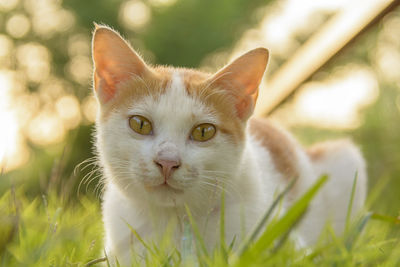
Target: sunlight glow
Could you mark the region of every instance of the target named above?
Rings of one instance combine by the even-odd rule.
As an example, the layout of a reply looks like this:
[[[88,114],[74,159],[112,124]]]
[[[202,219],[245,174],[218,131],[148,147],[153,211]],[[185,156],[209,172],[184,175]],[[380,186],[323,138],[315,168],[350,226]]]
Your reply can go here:
[[[0,34],[0,58],[3,57],[7,56],[10,54],[13,47],[13,43],[12,39],[5,35]]]
[[[10,77],[7,72],[2,71],[0,74],[0,124],[2,125],[2,129],[0,132],[0,164],[7,154],[11,152],[14,148],[16,143],[14,139],[17,131],[16,121],[13,115],[10,111],[8,106],[10,102],[10,98],[7,92],[10,90],[12,82]]]
[[[75,81],[82,84],[87,84],[91,77],[92,71],[92,64],[91,59],[87,56],[73,56],[67,66],[67,68],[68,72]]]
[[[141,1],[135,0],[131,0],[122,4],[121,8],[120,9],[119,19],[121,20],[122,24],[129,28],[134,30],[142,27],[146,24],[147,24],[151,17],[151,12],[149,7]]]
[[[400,112],[400,95],[398,95],[396,99],[396,105],[399,112]]]
[[[391,81],[396,80],[400,80],[400,54],[399,47],[394,46],[389,44],[381,44],[378,48],[376,53],[377,61],[378,68],[380,72],[386,79]]]
[[[0,0],[0,10],[3,11],[8,11],[14,9],[17,5],[19,1],[17,0]]]
[[[50,76],[49,78],[42,82],[40,87],[39,88],[38,92],[40,96],[41,101],[44,103],[53,102],[62,95],[66,94],[65,93],[65,84],[62,80],[55,77]]]
[[[26,0],[19,6],[20,1],[10,0],[0,0],[0,11],[6,11],[11,13],[6,20],[0,20],[4,25],[6,34],[0,34],[0,122],[3,126],[0,135],[0,169],[7,172],[25,163],[29,159],[30,149],[27,145],[26,138],[30,139],[33,143],[41,145],[53,144],[63,140],[67,129],[71,129],[77,126],[81,119],[81,115],[79,103],[76,98],[64,98],[59,96],[65,96],[65,90],[70,85],[63,79],[54,77],[51,71],[52,56],[49,49],[43,44],[36,42],[28,42],[23,39],[32,29],[36,35],[45,35],[49,39],[52,34],[66,31],[73,26],[75,19],[71,11],[62,8],[61,1],[47,0]],[[32,85],[36,92],[30,92],[27,87]],[[12,39],[21,38],[17,46]],[[82,67],[77,69],[83,71]],[[61,109],[62,113],[56,111]]]
[[[51,11],[41,13],[34,16],[33,21],[34,31],[39,34],[44,35],[53,34],[56,32],[63,32],[68,30],[72,27],[75,22],[75,19],[71,12],[66,10],[54,10],[56,11],[51,10]]]
[[[87,121],[91,122],[91,123],[95,122],[97,114],[98,108],[98,104],[94,96],[91,95],[91,96],[86,97],[83,101],[82,105],[83,113]]]
[[[1,127],[0,136],[0,170],[7,171],[17,167],[27,161],[29,154],[25,146],[22,141],[23,139],[19,130],[18,121],[17,121],[15,112],[11,109],[10,105],[12,99],[10,92],[13,87],[13,73],[9,71],[0,71],[0,123]]]
[[[61,1],[47,0],[26,0],[24,4],[26,10],[30,13],[32,17],[33,29],[37,34],[48,37],[58,32],[64,32],[70,29],[75,23],[75,18],[71,11],[61,8]]]
[[[40,82],[44,80],[49,76],[50,72],[50,66],[51,56],[49,50],[44,46],[38,43],[27,43],[18,47],[16,52],[17,60],[19,64],[26,72],[27,76],[30,81],[36,82]]]
[[[379,72],[387,81],[392,82],[396,82],[400,83],[400,34],[397,33],[400,28],[400,17],[391,15],[385,18],[385,23],[382,31],[380,31],[378,38],[379,42],[376,50],[374,55],[373,55]]]
[[[361,66],[352,66],[350,65],[336,72],[327,79],[320,82],[312,82],[306,83],[293,100],[293,104],[285,110],[277,111],[276,117],[283,120],[290,125],[311,125],[316,127],[348,129],[357,127],[361,124],[360,111],[363,107],[372,103],[377,99],[379,91],[376,78],[372,70],[366,68]]]
[[[57,113],[56,113],[50,108],[46,108],[41,112],[33,119],[29,122],[28,131],[29,137],[32,142],[38,145],[42,145],[43,146],[53,144],[62,141],[65,135],[65,129],[62,121],[59,117]]]
[[[18,123],[20,129],[19,130],[25,134],[26,129],[24,126],[28,125],[32,118],[37,114],[41,107],[40,96],[36,93],[25,93],[19,95],[14,99],[13,104],[13,110],[16,116],[17,117],[15,117]]]
[[[77,127],[81,121],[80,104],[76,96],[72,95],[65,95],[67,96],[63,96],[58,99],[55,105],[58,116],[63,120],[64,124],[64,126],[68,129],[73,129]]]
[[[157,7],[169,6],[175,4],[177,0],[149,0],[149,3],[154,6]]]
[[[23,37],[29,32],[30,28],[30,22],[28,18],[25,15],[21,14],[15,14],[9,18],[6,24],[6,29],[8,34],[9,34],[15,38],[19,38]]]
[[[258,28],[249,30],[238,43],[232,56],[235,57],[244,51],[259,46],[269,47],[272,57],[285,57],[290,53],[297,49],[300,44],[296,38],[300,35],[304,37],[308,36],[317,30],[323,22],[323,16],[320,14],[332,13],[342,9],[347,4],[347,0],[330,1],[332,0],[304,0],[300,1],[296,0],[285,0],[281,1],[277,1],[267,8],[265,17],[262,19]]]
[[[86,35],[82,34],[76,34],[72,36],[71,36],[68,41],[68,52],[71,57],[79,55],[90,55],[91,46],[91,42],[90,38]]]

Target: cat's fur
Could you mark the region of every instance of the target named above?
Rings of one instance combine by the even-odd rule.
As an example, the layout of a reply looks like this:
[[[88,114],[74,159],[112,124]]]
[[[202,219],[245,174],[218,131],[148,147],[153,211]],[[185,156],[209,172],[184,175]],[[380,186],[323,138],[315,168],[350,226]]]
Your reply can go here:
[[[331,221],[335,230],[342,231],[355,173],[359,173],[355,195],[353,212],[362,208],[366,193],[366,180],[365,163],[358,149],[348,140],[329,142],[304,149],[288,133],[264,119],[251,118],[258,92],[258,88],[268,61],[268,50],[260,48],[248,52],[215,74],[204,73],[194,70],[169,67],[149,67],[116,32],[105,26],[97,26],[93,37],[94,87],[100,108],[97,120],[96,144],[105,177],[105,190],[103,198],[103,217],[105,228],[106,251],[110,258],[117,257],[120,263],[129,264],[132,247],[141,251],[139,242],[133,236],[128,224],[146,240],[157,241],[169,225],[177,225],[173,235],[178,248],[182,237],[181,224],[186,218],[185,205],[190,209],[208,247],[212,248],[218,241],[220,212],[221,190],[225,189],[226,242],[236,237],[236,243],[249,233],[272,202],[274,194],[293,178],[298,178],[295,186],[287,198],[285,205],[297,198],[309,188],[321,174],[327,173],[331,178],[313,201],[305,217],[298,227],[299,239],[305,244],[312,244],[327,220]],[[189,138],[191,130],[200,123],[213,123],[218,131],[210,141],[198,142]],[[141,115],[150,120],[153,126],[154,133],[146,136],[135,133],[129,126],[128,120],[131,115]],[[179,157],[180,165],[166,181],[154,160],[160,153],[165,157]]]

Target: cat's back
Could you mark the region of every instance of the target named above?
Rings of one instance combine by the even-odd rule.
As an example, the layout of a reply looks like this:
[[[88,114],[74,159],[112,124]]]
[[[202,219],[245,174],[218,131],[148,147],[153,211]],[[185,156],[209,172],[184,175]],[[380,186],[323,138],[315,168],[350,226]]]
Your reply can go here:
[[[284,178],[290,179],[298,177],[301,171],[298,163],[302,148],[300,146],[286,131],[274,123],[267,119],[261,118],[250,118],[248,126],[248,132],[249,138],[251,138],[255,146],[260,147],[256,151],[265,150],[269,155],[270,159],[269,159],[274,166],[275,170]],[[264,161],[261,157],[260,162]],[[262,152],[258,152],[258,154],[262,154]],[[259,157],[263,155],[255,155]]]
[[[335,140],[316,144],[306,149],[302,146],[287,132],[267,119],[252,118],[249,122],[248,133],[253,149],[256,153],[255,158],[261,171],[260,175],[268,173],[265,180],[274,181],[277,186],[285,185],[293,178],[297,178],[295,185],[288,195],[288,204],[299,197],[310,188],[321,175],[327,175],[329,179],[311,202],[309,210],[298,227],[301,238],[303,244],[314,244],[323,228],[327,218],[331,219],[331,224],[337,233],[343,232],[346,220],[346,209],[350,200],[355,177],[357,177],[357,181],[353,201],[354,208],[353,213],[359,211],[365,202],[367,187],[366,163],[358,147],[349,140]],[[273,171],[268,172],[263,166],[273,164]],[[272,184],[266,184],[265,191]]]

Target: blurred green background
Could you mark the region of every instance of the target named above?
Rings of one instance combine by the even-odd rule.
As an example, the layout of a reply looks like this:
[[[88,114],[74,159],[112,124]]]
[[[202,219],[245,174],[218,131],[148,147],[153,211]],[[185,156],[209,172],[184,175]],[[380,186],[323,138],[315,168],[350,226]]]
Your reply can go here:
[[[234,57],[252,48],[263,46],[270,49],[271,56],[265,81],[261,85],[262,92],[269,92],[269,83],[284,65],[291,61],[309,40],[332,19],[344,12],[360,12],[361,5],[375,1],[317,0],[80,0],[0,0],[0,266],[79,266],[103,254],[103,235],[100,206],[101,186],[97,186],[101,175],[97,170],[92,140],[97,104],[91,89],[92,62],[91,57],[91,34],[94,28],[93,22],[108,24],[120,32],[149,63],[198,68],[208,71],[215,71]],[[270,116],[293,132],[305,146],[331,138],[351,137],[360,147],[368,163],[370,198],[373,204],[368,208],[379,214],[399,216],[400,194],[400,8],[395,8],[376,22],[301,85],[295,93]],[[398,227],[374,221],[369,226],[365,239],[350,253],[334,240],[336,245],[318,257],[333,265],[345,265],[342,260],[346,259],[350,266],[367,260],[370,264],[386,261],[389,257],[398,264],[398,251],[394,249],[398,241]],[[284,250],[279,259],[294,262],[305,256]],[[398,223],[393,217],[380,216],[383,220]]]
[[[0,196],[13,187],[21,189],[29,200],[52,191],[68,202],[75,202],[83,195],[95,197],[101,189],[95,191],[99,176],[94,166],[87,162],[76,168],[78,164],[93,157],[92,137],[96,106],[91,90],[92,63],[90,53],[91,32],[94,28],[93,22],[108,24],[117,30],[152,64],[164,64],[214,70],[226,63],[233,55],[254,46],[270,47],[272,56],[267,77],[271,77],[326,21],[346,6],[346,2],[313,1],[223,0],[131,0],[127,1],[117,0],[0,0],[0,161],[2,168],[0,183]],[[305,145],[330,138],[349,136],[359,145],[367,160],[370,191],[379,183],[384,182],[383,190],[372,206],[373,211],[399,216],[400,191],[400,9],[394,9],[320,70],[288,101],[272,117],[293,131]],[[306,107],[328,106],[333,117],[310,117]],[[85,175],[92,176],[81,186],[78,195],[78,185]],[[329,98],[329,94],[341,94],[338,101]],[[344,99],[356,99],[346,106],[342,106]],[[327,97],[318,98],[319,92],[325,92]]]

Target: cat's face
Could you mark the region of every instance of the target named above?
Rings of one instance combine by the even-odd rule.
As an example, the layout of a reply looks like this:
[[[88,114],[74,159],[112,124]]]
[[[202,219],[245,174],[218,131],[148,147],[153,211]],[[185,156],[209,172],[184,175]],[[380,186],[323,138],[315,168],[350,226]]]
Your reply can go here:
[[[265,68],[267,57],[266,50],[260,50],[241,58],[214,75],[206,74],[191,70],[170,68],[152,68],[146,65],[134,51],[113,31],[104,27],[96,29],[93,44],[93,56],[95,64],[95,90],[101,106],[97,124],[97,147],[108,179],[119,187],[122,193],[129,197],[143,199],[164,206],[182,205],[184,203],[215,201],[221,189],[225,187],[227,192],[233,191],[231,179],[234,177],[240,162],[245,140],[245,131],[246,121],[252,112],[257,93],[257,88]],[[252,63],[255,67],[254,74],[241,70],[242,76],[237,78],[235,72],[244,67],[239,64]],[[246,75],[252,77],[254,81],[247,81]],[[246,66],[249,70],[254,67]]]
[[[232,116],[216,110],[213,106],[197,96],[189,94],[184,84],[185,72],[171,69],[159,78],[166,80],[157,84],[164,84],[165,88],[151,89],[153,93],[138,98],[134,95],[124,96],[125,105],[118,106],[112,111],[98,125],[99,148],[105,163],[117,183],[127,194],[144,197],[163,205],[175,205],[194,198],[217,197],[220,187],[226,184],[229,186],[229,178],[236,169],[239,163],[243,142],[243,123],[237,121],[235,126],[231,123],[223,122],[227,119],[232,120]],[[215,133],[207,140],[203,141],[195,140],[192,133],[197,127],[206,124],[215,127]],[[139,127],[143,120],[147,124],[145,133],[135,132],[135,125],[131,126],[129,122],[137,117]],[[175,163],[174,166],[165,166],[165,162]],[[165,174],[164,170],[169,170],[169,174]],[[135,86],[147,86],[138,84]]]

